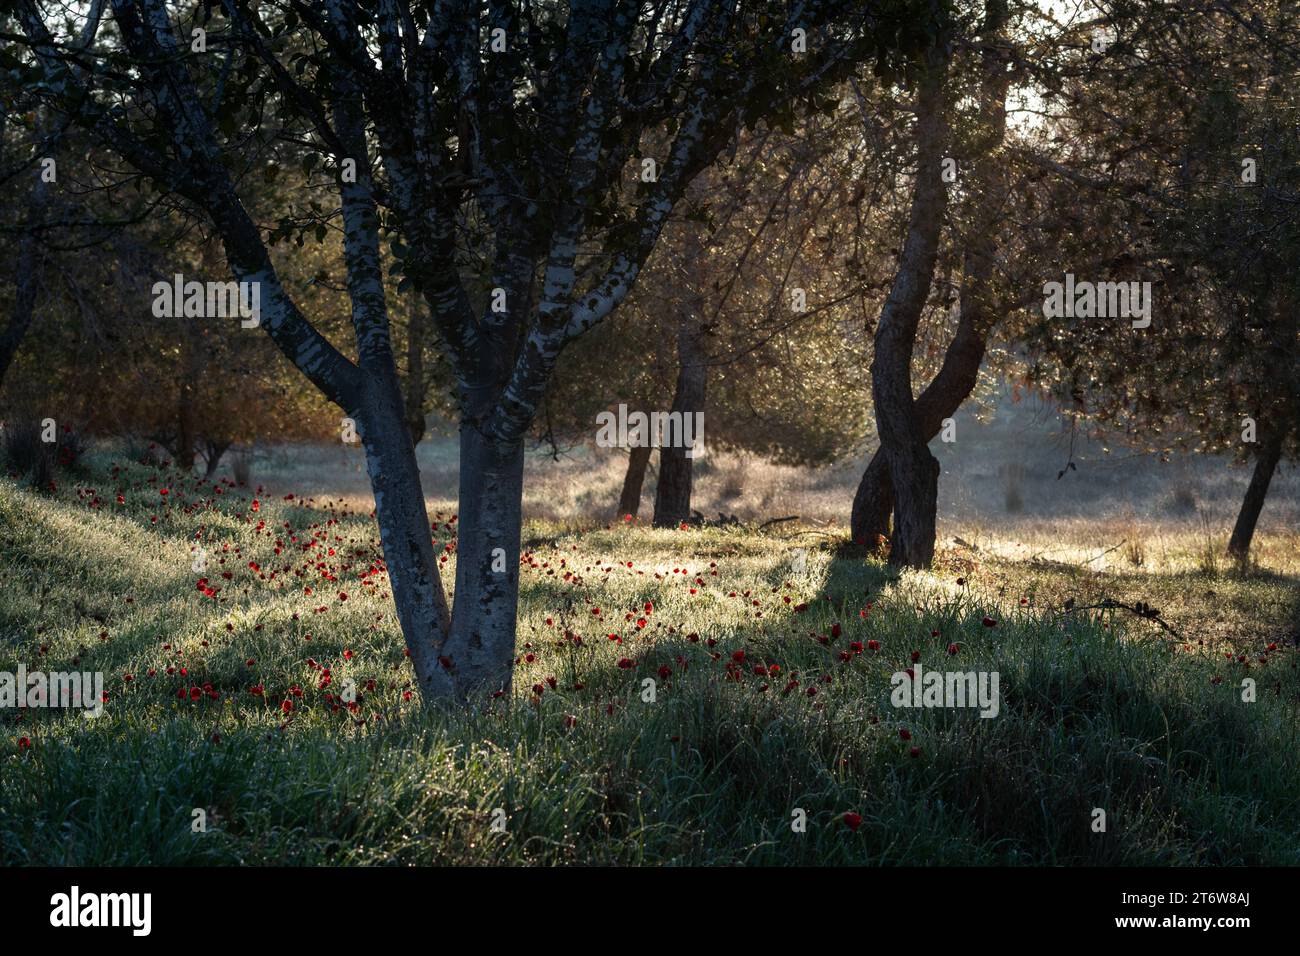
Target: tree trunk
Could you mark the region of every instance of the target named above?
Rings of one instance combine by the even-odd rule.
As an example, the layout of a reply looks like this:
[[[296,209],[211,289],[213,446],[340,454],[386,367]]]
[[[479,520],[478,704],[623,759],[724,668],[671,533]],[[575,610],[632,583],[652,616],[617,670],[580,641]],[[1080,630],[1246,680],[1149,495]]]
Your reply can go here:
[[[1285,436],[1284,432],[1279,431],[1260,449],[1252,475],[1228,545],[1228,555],[1243,561],[1248,556],[1255,529],[1267,496],[1269,486],[1280,459]]]
[[[858,486],[853,501],[850,524],[851,539],[854,543],[873,550],[879,546],[882,538],[888,538],[890,531],[890,518],[894,505],[893,485],[890,478],[888,459],[879,447],[871,458]]]
[[[394,377],[376,374],[363,380],[360,407],[351,413],[360,428],[390,584],[406,646],[424,700],[451,700],[455,696],[452,675],[438,660],[450,629],[450,613],[439,575],[413,444],[404,419],[401,395]]]
[[[932,283],[947,198],[940,167],[946,133],[943,99],[944,71],[933,63],[930,75],[923,79],[917,94],[917,169],[907,236],[895,278],[877,324],[871,373],[876,423],[895,495],[895,527],[891,543],[890,564],[926,568],[933,559],[939,464],[927,447],[927,440],[915,415],[911,381],[912,356],[917,329]]]
[[[443,652],[449,660],[461,702],[482,701],[499,691],[509,692],[511,685],[518,600],[521,541],[524,446],[522,440],[503,445],[483,435],[471,421],[461,425],[460,479],[455,597],[451,636]]]
[[[989,146],[972,176],[979,191],[971,235],[966,238],[957,329],[938,373],[912,405],[921,435],[927,444],[940,432],[944,420],[954,415],[976,385],[990,332],[1002,313],[991,303],[993,263],[996,252],[997,218],[1006,193],[1006,166],[994,152],[1006,137],[1006,98],[1011,76],[993,45],[985,50],[981,99],[982,111],[990,123]],[[855,494],[850,519],[851,541],[874,549],[882,537],[890,536],[890,515],[895,507],[894,486],[887,457],[879,448],[868,464]],[[1008,12],[1004,0],[991,0],[986,6],[985,32],[995,36],[1003,32]],[[937,523],[937,482],[934,497],[923,503],[928,513],[921,521],[922,526]]]
[[[954,415],[976,385],[987,346],[988,335],[998,316],[988,301],[993,245],[993,224],[989,222],[984,230],[974,237],[966,255],[958,327],[939,371],[913,404],[921,433],[928,444],[939,432],[945,419]],[[879,537],[889,537],[890,515],[894,508],[894,493],[887,460],[881,449],[877,449],[865,470],[854,497],[850,525],[852,542],[871,548],[876,547]],[[937,500],[930,507],[937,510]]]
[[[671,412],[678,414],[683,424],[703,409],[707,375],[706,358],[702,345],[703,331],[700,314],[704,302],[698,301],[679,326],[677,341],[679,367]],[[681,441],[667,441],[660,449],[660,462],[653,519],[654,527],[678,527],[691,517],[691,506],[693,449],[686,448]]]
[[[210,479],[215,473],[223,456],[230,446],[231,442],[220,442],[209,438],[205,440],[206,452],[205,471],[204,475],[205,479]]]
[[[629,458],[619,502],[617,516],[620,520],[629,515],[636,518],[639,509],[645,475],[651,458],[652,448],[647,446],[630,448]]]

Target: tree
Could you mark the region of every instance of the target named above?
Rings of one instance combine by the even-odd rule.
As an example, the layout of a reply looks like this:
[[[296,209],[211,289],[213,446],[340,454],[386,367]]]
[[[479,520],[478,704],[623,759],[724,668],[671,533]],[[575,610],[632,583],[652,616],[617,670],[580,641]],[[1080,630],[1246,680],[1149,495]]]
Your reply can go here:
[[[1300,452],[1300,330],[1297,326],[1295,264],[1300,242],[1295,206],[1300,187],[1294,102],[1300,83],[1300,60],[1282,38],[1294,30],[1294,11],[1265,0],[1230,9],[1211,3],[1183,5],[1176,11],[1157,3],[1135,4],[1102,58],[1057,66],[1049,94],[1061,107],[1053,122],[1069,146],[1054,160],[1039,157],[1040,166],[1087,200],[1061,206],[1084,210],[1058,244],[1066,261],[1107,249],[1111,275],[1142,269],[1151,279],[1155,303],[1146,326],[1116,330],[1113,324],[1084,319],[1043,319],[1026,332],[1034,379],[1051,382],[1079,413],[1115,425],[1134,443],[1165,455],[1175,448],[1231,453],[1256,462],[1227,550],[1245,558],[1278,462]]]
[[[866,288],[856,270],[856,225],[865,194],[854,178],[843,173],[864,163],[856,144],[845,147],[844,122],[829,107],[827,113],[803,117],[792,134],[766,129],[740,142],[735,161],[698,179],[681,215],[669,224],[618,319],[581,340],[561,358],[555,390],[543,420],[547,439],[590,440],[593,415],[610,410],[610,394],[630,410],[702,414],[708,454],[727,449],[797,465],[835,461],[860,445],[867,422],[865,392],[855,371],[862,365],[861,334],[852,318]],[[669,528],[697,519],[691,505],[695,461],[682,447],[659,448],[660,469],[654,492],[656,525]],[[617,516],[636,515],[652,448],[631,447]]]
[[[255,5],[236,0],[192,8],[173,23],[162,0],[111,0],[113,26],[89,53],[70,46],[49,26],[49,4],[23,0],[19,11],[32,56],[21,64],[48,107],[85,125],[137,170],[213,224],[236,279],[261,287],[262,327],[305,376],[357,423],[364,446],[395,604],[420,688],[427,699],[465,701],[508,690],[510,683],[518,589],[523,446],[563,347],[605,318],[625,299],[683,191],[746,124],[811,99],[870,54],[885,68],[923,45],[930,22],[914,20],[909,3],[863,4],[822,0],[796,5],[669,0],[647,7],[619,0],[542,7],[529,3],[291,2]],[[240,196],[248,171],[239,142],[279,136],[308,138],[336,171],[356,359],[347,358],[304,314],[280,279],[259,225]],[[402,274],[425,301],[455,379],[461,422],[460,528],[453,614],[441,583],[393,353],[379,247],[385,235],[397,240]],[[476,317],[458,269],[458,228],[468,216],[492,235],[491,305]],[[659,156],[641,154],[647,130],[670,130],[672,146]],[[634,202],[621,201],[630,163],[641,175]],[[806,38],[811,55],[794,54],[796,36]]]
[[[1006,100],[1011,81],[1006,33],[1010,13],[1004,1],[987,2],[979,45],[977,114],[965,124],[972,128],[964,145],[954,144],[952,161],[969,170],[963,181],[968,213],[956,231],[962,250],[957,322],[939,370],[910,405],[914,426],[902,434],[926,444],[938,434],[945,419],[952,417],[976,385],[991,331],[1012,307],[1005,294],[1000,294],[994,269],[1008,212],[1007,188],[1012,176],[1002,146],[1006,131]],[[901,509],[909,514],[895,516],[895,546],[889,551],[892,563],[925,566],[932,555],[937,506],[937,460],[932,464],[913,447],[911,458],[925,476],[934,469],[935,479],[896,497],[892,462],[883,438],[856,488],[850,519],[850,540],[872,548],[890,535],[890,515]],[[882,315],[888,347],[899,350],[889,366],[881,365],[882,372],[899,377],[904,349],[911,366],[916,341],[906,342],[904,312],[920,314],[934,277],[934,263],[919,251],[940,243],[940,212],[924,212],[926,206],[939,206],[934,178],[920,178],[920,163],[937,163],[937,143],[920,141],[921,134],[935,138],[938,119],[920,112],[942,108],[918,92],[917,151],[918,177],[913,200],[913,224],[917,232],[912,256],[900,262],[894,285],[899,291]],[[907,413],[900,400],[892,406],[894,417]]]

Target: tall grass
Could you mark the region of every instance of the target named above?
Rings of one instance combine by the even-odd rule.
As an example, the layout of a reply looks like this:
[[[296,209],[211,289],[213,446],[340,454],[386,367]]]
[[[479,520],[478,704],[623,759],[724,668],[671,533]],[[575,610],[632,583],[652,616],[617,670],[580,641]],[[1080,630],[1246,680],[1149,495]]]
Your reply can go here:
[[[1063,612],[1055,594],[1078,586],[1068,574],[945,552],[936,573],[897,575],[878,562],[840,559],[827,546],[739,529],[578,528],[533,522],[526,529],[515,691],[468,713],[425,710],[413,695],[392,608],[369,511],[234,488],[132,466],[48,498],[0,481],[0,668],[102,669],[110,692],[104,718],[54,711],[4,712],[0,749],[0,863],[11,864],[1147,864],[1300,864],[1300,761],[1295,704],[1300,687],[1294,647],[1256,645],[1244,661],[1226,659],[1218,640],[1173,642],[1144,622]],[[998,672],[1002,706],[996,719],[957,709],[894,709],[890,678],[917,657],[926,668]],[[1288,597],[1266,578],[1215,584],[1257,611]],[[221,588],[213,599],[196,590],[198,576]],[[1244,678],[1256,680],[1258,699],[1243,702]],[[345,685],[358,690],[355,710],[339,698]],[[205,549],[206,570],[194,572],[195,547]],[[1106,831],[1094,831],[1095,809],[1106,811]],[[808,553],[792,570],[793,548]]]

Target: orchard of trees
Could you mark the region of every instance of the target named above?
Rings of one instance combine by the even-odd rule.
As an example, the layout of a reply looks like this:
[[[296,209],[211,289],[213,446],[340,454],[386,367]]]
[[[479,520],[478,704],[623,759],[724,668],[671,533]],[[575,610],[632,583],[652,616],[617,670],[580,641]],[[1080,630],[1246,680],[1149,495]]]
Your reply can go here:
[[[0,5],[0,220],[5,280],[0,296],[0,414],[8,435],[51,419],[81,433],[156,444],[181,468],[213,471],[232,447],[339,438],[340,422],[353,423],[365,454],[392,594],[420,691],[428,701],[469,703],[509,688],[515,655],[525,449],[592,443],[598,414],[617,408],[705,415],[707,446],[819,466],[871,454],[843,517],[856,548],[917,569],[934,561],[940,466],[929,446],[988,374],[1048,389],[1068,414],[1120,430],[1138,447],[1231,453],[1253,470],[1228,549],[1247,557],[1275,471],[1300,453],[1300,356],[1295,255],[1300,246],[1300,22],[1283,1],[809,0],[530,0],[6,1]],[[415,452],[434,413],[459,427],[459,538],[454,582],[442,580]],[[630,448],[621,500],[608,502],[598,520],[638,514],[647,470],[656,469],[653,525],[671,529],[691,520],[693,458],[681,447]],[[153,288],[176,275],[257,290],[257,323],[196,308],[158,316]],[[1064,311],[1044,306],[1052,282],[1071,290]]]

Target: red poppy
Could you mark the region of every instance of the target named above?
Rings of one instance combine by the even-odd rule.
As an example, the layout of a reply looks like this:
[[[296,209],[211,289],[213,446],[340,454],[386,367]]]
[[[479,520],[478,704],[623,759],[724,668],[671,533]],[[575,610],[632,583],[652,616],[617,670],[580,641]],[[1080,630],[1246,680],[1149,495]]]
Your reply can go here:
[[[856,832],[860,825],[862,820],[861,815],[855,812],[850,811],[843,814],[843,822],[851,831]]]

